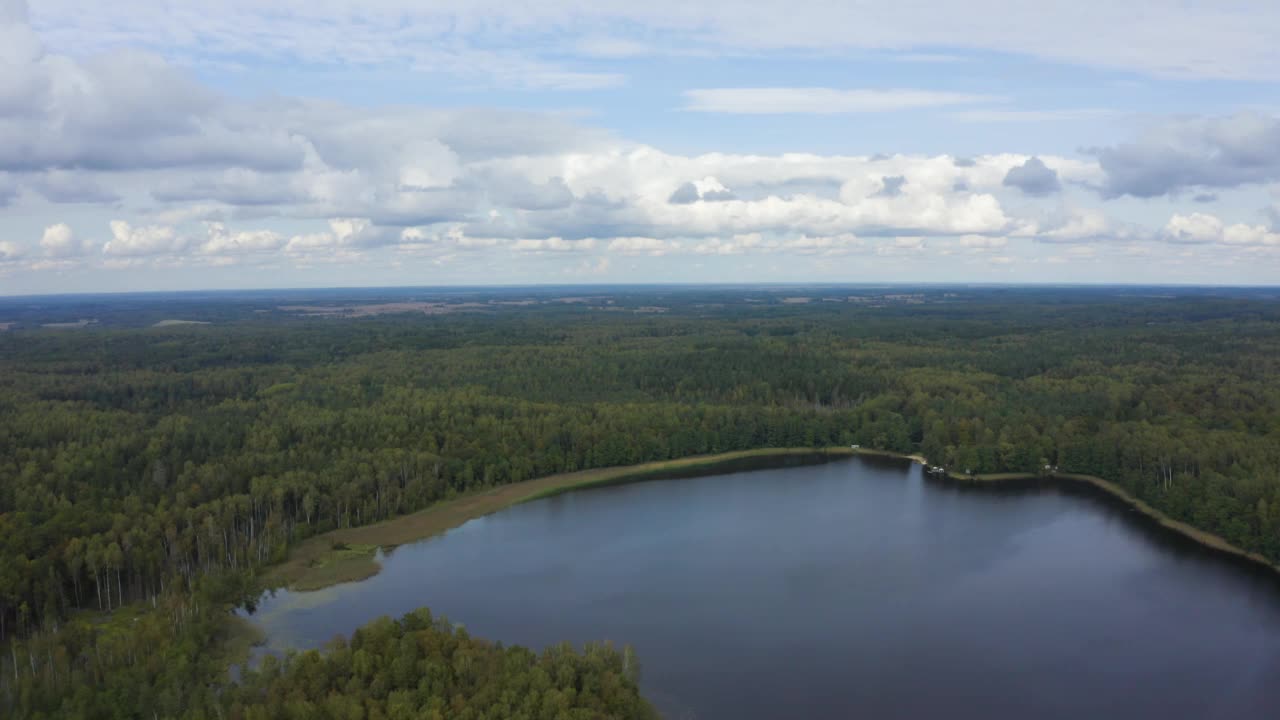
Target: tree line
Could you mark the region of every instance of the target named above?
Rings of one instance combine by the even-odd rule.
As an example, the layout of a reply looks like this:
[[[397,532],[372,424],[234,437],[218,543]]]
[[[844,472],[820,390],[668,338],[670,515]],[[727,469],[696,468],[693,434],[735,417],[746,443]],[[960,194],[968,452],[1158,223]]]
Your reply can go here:
[[[1280,312],[1271,300],[1115,298],[1086,294],[877,308],[828,304],[759,308],[661,298],[672,310],[663,316],[535,308],[482,314],[269,323],[244,320],[223,326],[12,333],[0,336],[0,638],[11,647],[0,668],[0,697],[13,699],[22,687],[45,687],[52,699],[75,672],[109,683],[107,667],[132,667],[127,653],[101,652],[112,623],[88,622],[99,611],[151,607],[143,626],[197,645],[216,640],[216,615],[245,597],[258,570],[285,557],[293,544],[316,533],[393,517],[463,493],[559,472],[757,447],[853,444],[924,455],[959,472],[1033,471],[1046,465],[1109,478],[1165,513],[1280,561]]]

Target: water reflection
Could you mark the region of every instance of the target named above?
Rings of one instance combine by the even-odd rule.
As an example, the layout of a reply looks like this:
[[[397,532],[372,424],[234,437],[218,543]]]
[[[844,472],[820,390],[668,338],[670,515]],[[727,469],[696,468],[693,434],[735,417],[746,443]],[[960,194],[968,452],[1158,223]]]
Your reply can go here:
[[[264,599],[256,619],[267,630],[269,648],[314,647],[381,614],[397,616],[424,604],[488,638],[533,646],[602,639],[634,643],[644,664],[643,689],[671,717],[724,718],[844,717],[1177,717],[1272,718],[1280,712],[1280,595],[1275,578],[1201,549],[1088,490],[1032,483],[1020,488],[974,488],[928,483],[918,468],[897,461],[860,459],[828,465],[639,484],[574,493],[520,506],[464,525],[442,537],[397,549],[375,578],[314,593],[283,593]]]

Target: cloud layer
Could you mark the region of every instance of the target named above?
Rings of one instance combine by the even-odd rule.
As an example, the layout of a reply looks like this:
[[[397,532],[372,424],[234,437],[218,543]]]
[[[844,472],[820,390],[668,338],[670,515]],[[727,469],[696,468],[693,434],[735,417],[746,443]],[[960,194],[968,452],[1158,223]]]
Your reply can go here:
[[[532,5],[491,0],[438,0],[427,4],[413,0],[280,0],[266,5],[255,0],[223,0],[212,13],[202,5],[158,0],[127,0],[89,4],[76,0],[42,0],[32,10],[32,19],[59,49],[94,52],[122,45],[149,49],[188,62],[232,62],[247,56],[368,65],[391,63],[527,87],[577,89],[606,87],[622,81],[616,74],[596,68],[589,59],[708,53],[783,53],[899,51],[908,59],[944,60],[951,56],[937,51],[969,48],[1160,76],[1280,80],[1280,52],[1272,30],[1280,25],[1280,5],[1240,0],[1196,4],[1158,0],[1049,2],[1027,3],[1014,0],[981,0],[884,4],[867,0],[759,0],[747,4],[722,0],[597,1],[589,3],[549,0]],[[579,57],[566,63],[563,48],[573,48]],[[3,0],[12,15],[21,11],[13,0]]]
[[[33,13],[40,35],[27,23],[21,3],[0,0],[0,204],[9,217],[38,218],[21,236],[8,229],[0,245],[0,272],[64,272],[78,267],[207,266],[237,263],[353,263],[368,257],[416,258],[444,264],[456,258],[576,258],[563,266],[597,274],[620,267],[606,258],[746,258],[756,255],[911,259],[934,253],[1003,268],[1054,257],[1054,263],[1094,262],[1109,252],[1192,253],[1215,247],[1265,254],[1277,247],[1275,227],[1256,207],[1219,209],[1219,194],[1274,189],[1280,181],[1280,119],[1259,112],[1159,122],[1135,141],[1090,150],[1077,156],[994,152],[962,158],[947,154],[679,153],[619,137],[563,112],[352,104],[279,95],[245,100],[202,83],[174,49],[197,52],[192,37],[207,40],[212,52],[266,53],[280,37],[254,34],[257,5],[236,0],[204,26],[182,12],[127,0],[107,14],[95,6],[74,20],[62,0],[43,2]],[[672,97],[672,114],[690,119],[689,112],[747,116],[793,114],[838,116],[905,111],[1018,113],[997,108],[1003,96],[946,90],[807,87],[699,88]],[[280,33],[328,29],[276,51],[375,63],[392,60],[356,27],[343,48],[334,47],[332,8],[285,2]],[[648,12],[607,4],[577,11],[595,56],[617,57],[656,51],[642,43],[611,42],[594,27],[597,20]],[[728,20],[709,24],[719,41],[743,50],[788,48],[794,30],[781,12],[769,41]],[[422,14],[456,23],[478,11],[462,4],[425,11],[385,0],[369,7],[370,27]],[[490,48],[489,62],[558,77],[557,88],[603,82],[602,76],[518,59]],[[512,20],[505,33],[539,32],[564,12],[554,5],[519,12],[495,5],[484,11]],[[118,32],[63,53],[76,33],[111,18]],[[820,34],[805,47],[852,47],[868,42],[857,28],[848,42]],[[426,63],[405,37],[396,37],[401,60]],[[800,5],[795,12],[809,21],[842,11]],[[150,40],[138,33],[157,18],[172,22]],[[914,47],[903,35],[887,34],[883,47]],[[1199,213],[1172,206],[1195,194]],[[1178,72],[1209,74],[1215,66],[1188,65]],[[493,39],[479,23],[462,34]],[[457,49],[459,63],[478,49]],[[754,4],[741,12],[766,19]]]
[[[905,89],[839,89],[816,87],[762,87],[746,88],[696,89],[685,91],[686,109],[690,111],[747,114],[839,114],[885,112],[955,105],[968,105],[1004,101],[1002,97],[976,94]]]

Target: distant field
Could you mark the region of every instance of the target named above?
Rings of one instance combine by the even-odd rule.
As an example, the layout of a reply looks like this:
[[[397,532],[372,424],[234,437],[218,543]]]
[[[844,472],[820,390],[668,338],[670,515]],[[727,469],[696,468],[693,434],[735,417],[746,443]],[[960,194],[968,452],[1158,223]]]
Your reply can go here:
[[[207,325],[212,323],[205,321],[187,320],[177,319],[165,319],[154,324],[154,327],[165,327],[187,325]]]
[[[285,305],[276,307],[282,312],[297,313],[305,316],[354,318],[407,313],[420,313],[428,315],[435,315],[486,307],[484,303],[403,302],[385,303],[336,306],[324,305]]]
[[[87,327],[97,322],[96,320],[84,319],[73,322],[59,322],[43,323],[41,327],[52,329],[78,329]]]

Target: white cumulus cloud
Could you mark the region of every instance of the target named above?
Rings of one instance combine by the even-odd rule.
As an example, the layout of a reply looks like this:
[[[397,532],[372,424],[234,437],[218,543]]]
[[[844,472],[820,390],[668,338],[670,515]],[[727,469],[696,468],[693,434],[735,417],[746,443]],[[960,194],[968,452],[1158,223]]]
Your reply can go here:
[[[19,260],[25,256],[25,252],[22,247],[11,241],[0,241],[0,264],[10,263]]]
[[[78,240],[69,226],[64,223],[58,223],[44,228],[39,244],[44,256],[51,258],[66,258],[81,255],[87,246]]]
[[[1168,242],[1186,244],[1217,243],[1236,246],[1280,246],[1280,232],[1276,232],[1260,225],[1248,225],[1243,223],[1227,224],[1216,216],[1204,213],[1192,213],[1188,215],[1174,214],[1164,227],[1161,237]]]
[[[188,239],[179,235],[172,226],[156,226],[134,227],[124,220],[114,220],[110,224],[112,238],[102,247],[105,255],[126,257],[135,256],[148,256],[174,254],[186,249],[189,244]]]

